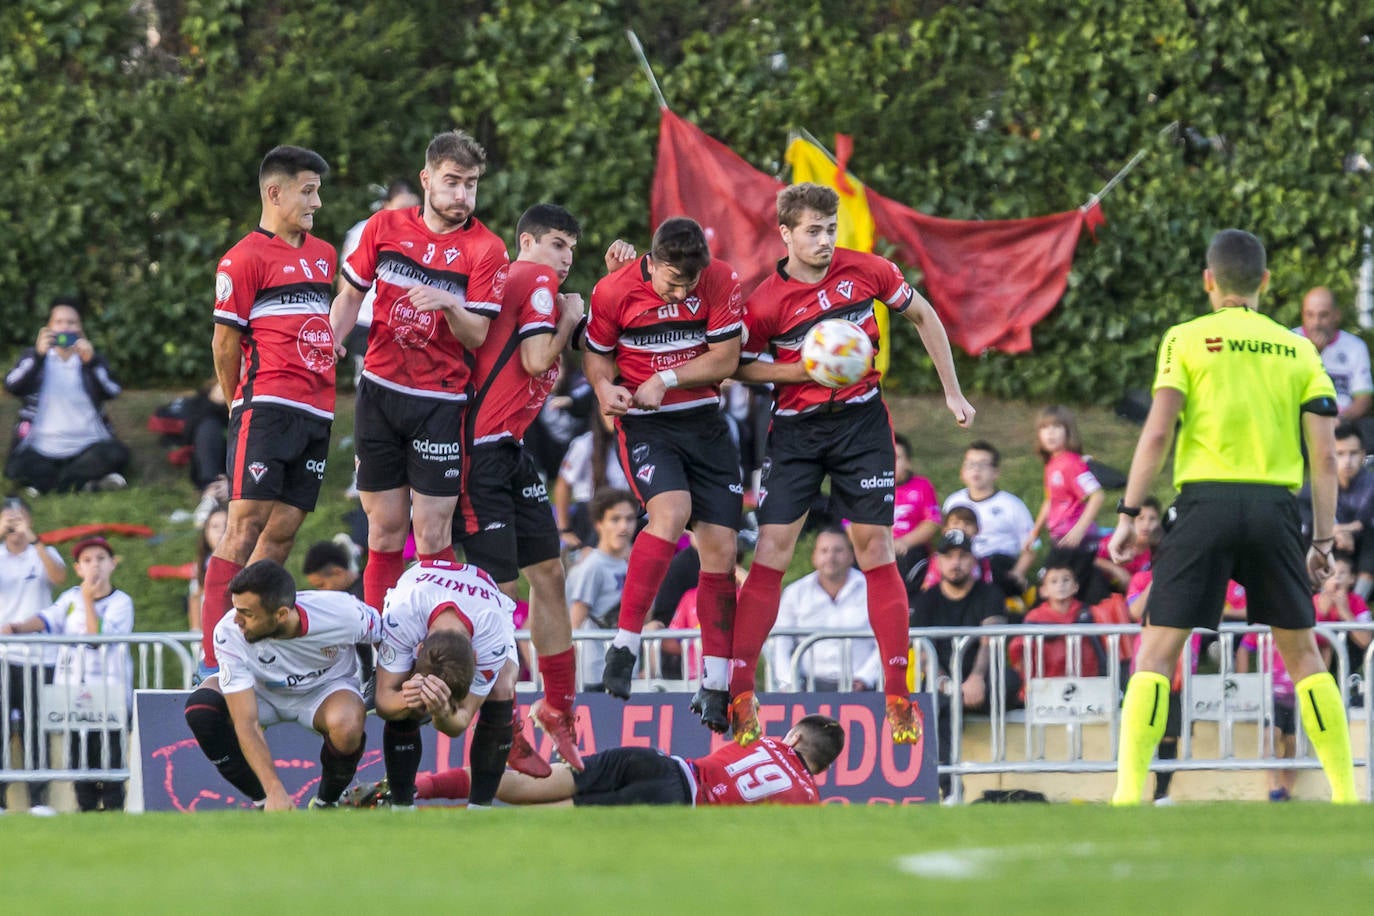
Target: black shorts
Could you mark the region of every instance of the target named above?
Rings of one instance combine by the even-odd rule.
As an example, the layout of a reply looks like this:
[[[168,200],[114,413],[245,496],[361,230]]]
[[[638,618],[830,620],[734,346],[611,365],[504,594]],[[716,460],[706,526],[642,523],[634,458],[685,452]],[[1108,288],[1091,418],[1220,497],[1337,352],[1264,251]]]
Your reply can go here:
[[[791,524],[811,509],[815,497],[820,493],[823,477],[830,476],[830,496],[833,515],[853,522],[891,527],[894,521],[895,449],[890,415],[879,395],[866,402],[797,416],[775,417],[769,432],[767,455],[763,464],[757,516],[759,524]]]
[[[1297,713],[1295,701],[1291,699],[1285,702],[1275,698],[1273,704],[1274,717],[1271,724],[1284,736],[1293,736],[1296,732],[1296,725]]]
[[[678,760],[651,748],[620,747],[584,757],[585,771],[574,774],[575,791],[572,799],[575,805],[691,805],[693,800],[689,783]]]
[[[1153,577],[1148,609],[1151,624],[1185,629],[1200,628],[1215,629],[1220,619],[1228,580],[1233,578],[1246,589],[1249,622],[1287,629],[1304,629],[1314,627],[1314,610],[1306,568],[1297,502],[1287,488],[1255,484],[1201,483],[1183,485],[1179,497],[1166,515],[1169,525],[1153,558]]]
[[[514,438],[469,447],[465,477],[468,482],[463,498],[463,511],[454,515],[454,544],[461,543],[468,562],[486,571],[499,583],[514,581],[522,568],[559,557],[561,544],[546,485],[540,476],[533,460]]]
[[[710,407],[649,415],[623,416],[617,423],[619,459],[627,480],[642,505],[661,493],[673,491],[690,492],[693,520],[738,530],[742,511],[742,484],[738,450],[718,409]]]
[[[1169,695],[1167,716],[1164,737],[1179,738],[1182,733],[1182,701],[1180,692],[1171,690]]]
[[[230,499],[277,501],[308,512],[314,510],[325,473],[332,421],[299,410],[270,404],[235,408],[230,415],[226,471],[230,486]]]
[[[457,496],[461,492],[465,402],[422,397],[391,390],[364,377],[357,388],[355,418],[355,447],[358,458],[357,487],[360,491],[379,492],[407,486],[420,494],[439,497]]]

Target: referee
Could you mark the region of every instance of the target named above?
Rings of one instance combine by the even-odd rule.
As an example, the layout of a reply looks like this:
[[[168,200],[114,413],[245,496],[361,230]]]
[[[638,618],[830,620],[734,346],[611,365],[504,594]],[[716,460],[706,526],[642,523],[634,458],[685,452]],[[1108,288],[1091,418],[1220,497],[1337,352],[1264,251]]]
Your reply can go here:
[[[1331,784],[1333,803],[1357,802],[1346,714],[1336,683],[1323,664],[1312,633],[1315,618],[1307,574],[1319,580],[1328,575],[1336,492],[1333,431],[1337,410],[1334,387],[1314,347],[1256,309],[1269,280],[1263,244],[1251,233],[1229,228],[1216,234],[1208,249],[1203,281],[1213,312],[1174,327],[1166,333],[1159,351],[1153,403],[1135,452],[1110,549],[1113,561],[1123,563],[1133,555],[1133,520],[1162,465],[1178,424],[1173,481],[1180,495],[1169,513],[1173,518],[1155,555],[1149,617],[1123,703],[1115,805],[1139,805],[1149,763],[1165,731],[1171,673],[1192,628],[1216,628],[1228,577],[1247,588],[1249,622],[1270,625],[1276,645],[1294,681],[1303,724]],[[1299,425],[1311,460],[1313,537],[1304,562],[1297,505],[1291,493],[1303,483]]]

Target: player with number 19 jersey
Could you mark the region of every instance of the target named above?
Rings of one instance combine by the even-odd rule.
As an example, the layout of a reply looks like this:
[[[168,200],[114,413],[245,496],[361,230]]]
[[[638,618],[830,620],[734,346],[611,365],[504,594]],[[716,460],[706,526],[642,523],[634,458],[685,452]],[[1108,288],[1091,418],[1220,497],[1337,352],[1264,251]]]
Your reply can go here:
[[[697,804],[734,805],[761,803],[788,804],[817,804],[820,799],[814,778],[797,752],[781,739],[765,736],[746,747],[730,742],[707,756],[689,760],[698,782],[696,798]]]

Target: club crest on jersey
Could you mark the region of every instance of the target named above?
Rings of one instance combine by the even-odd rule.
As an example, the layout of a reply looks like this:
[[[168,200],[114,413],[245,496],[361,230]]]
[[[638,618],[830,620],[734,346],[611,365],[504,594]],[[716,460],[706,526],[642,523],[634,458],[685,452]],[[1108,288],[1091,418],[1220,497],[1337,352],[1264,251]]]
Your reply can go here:
[[[656,466],[652,464],[646,464],[636,472],[635,476],[646,484],[650,484],[656,470]]]
[[[683,304],[688,309],[691,314],[695,316],[698,312],[701,306],[701,302],[698,296],[691,296],[686,299]]]
[[[449,248],[445,249],[443,253],[446,264],[452,264],[455,259],[459,256],[460,250],[454,246]]]
[[[331,646],[323,648],[322,653],[326,658],[332,661],[336,659],[339,651],[337,646]]]
[[[247,469],[249,473],[253,478],[255,482],[260,482],[269,469],[268,466],[261,462],[255,461],[248,465]]]
[[[851,297],[853,290],[853,280],[842,280],[837,284],[836,289],[838,295],[846,300]]]
[[[327,260],[323,258],[315,259],[314,265],[321,274],[327,276],[328,274],[328,269],[329,265]]]
[[[233,295],[233,282],[231,277],[227,272],[221,271],[216,274],[216,300],[221,303],[227,301]],[[225,264],[229,263],[226,258]]]

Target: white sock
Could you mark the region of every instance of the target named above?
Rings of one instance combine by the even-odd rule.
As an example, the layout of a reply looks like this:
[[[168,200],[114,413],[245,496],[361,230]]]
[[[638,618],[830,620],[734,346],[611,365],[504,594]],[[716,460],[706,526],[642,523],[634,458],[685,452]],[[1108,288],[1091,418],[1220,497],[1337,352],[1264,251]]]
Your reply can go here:
[[[703,664],[702,687],[713,690],[728,690],[730,663],[730,659],[707,655],[703,657]]]
[[[612,646],[627,648],[637,655],[639,653],[641,641],[641,634],[623,629],[619,629],[612,642]]]

